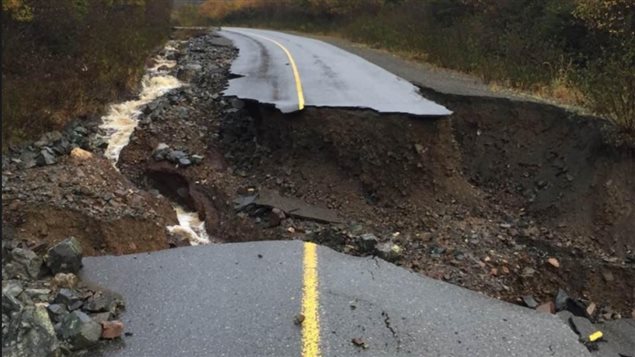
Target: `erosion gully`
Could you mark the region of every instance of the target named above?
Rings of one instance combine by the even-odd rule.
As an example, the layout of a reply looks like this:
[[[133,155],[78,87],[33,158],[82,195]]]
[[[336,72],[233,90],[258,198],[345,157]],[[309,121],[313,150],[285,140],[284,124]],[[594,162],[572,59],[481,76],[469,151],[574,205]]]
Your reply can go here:
[[[107,145],[104,154],[116,166],[121,151],[129,142],[131,136],[138,124],[138,119],[142,108],[164,94],[183,85],[177,78],[170,74],[170,70],[176,66],[176,61],[166,58],[177,50],[172,46],[176,43],[169,43],[160,54],[153,60],[154,65],[148,69],[142,80],[141,91],[138,98],[120,103],[111,105],[100,126],[106,133],[105,138]],[[172,203],[174,207],[179,224],[166,227],[170,233],[186,236],[192,245],[205,244],[209,243],[209,237],[204,227],[204,222],[200,220],[197,213],[188,210],[176,203]]]
[[[173,203],[180,225],[168,227],[169,232],[185,235],[191,244],[272,239],[295,239],[313,241],[353,255],[378,254],[364,243],[371,234],[378,242],[400,247],[394,262],[414,271],[515,303],[522,303],[521,297],[531,295],[541,302],[552,300],[560,287],[587,304],[598,305],[593,317],[609,319],[631,314],[635,300],[635,237],[633,156],[635,145],[621,139],[617,129],[596,118],[582,116],[549,105],[494,98],[455,96],[421,88],[423,94],[455,111],[450,118],[435,119],[398,115],[384,115],[361,109],[307,108],[300,113],[285,115],[268,106],[221,96],[235,51],[210,33],[183,42],[171,43],[144,77],[141,98],[113,106],[101,126],[110,133],[106,154],[125,176],[144,190],[158,190]],[[263,205],[234,206],[249,197],[268,191],[337,213],[342,222],[327,222],[307,219]],[[198,164],[184,166],[157,158],[156,151],[162,145],[205,158]],[[147,110],[149,103],[159,103]]]

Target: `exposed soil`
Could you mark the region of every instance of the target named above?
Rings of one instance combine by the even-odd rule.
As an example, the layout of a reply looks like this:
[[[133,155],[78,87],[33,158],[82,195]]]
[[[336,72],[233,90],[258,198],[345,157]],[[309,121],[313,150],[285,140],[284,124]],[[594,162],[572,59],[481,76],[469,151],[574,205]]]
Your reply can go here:
[[[424,90],[425,95],[456,111],[450,119],[415,118],[403,115],[383,115],[367,110],[312,108],[286,116],[269,107],[221,96],[236,51],[214,35],[200,35],[182,44],[175,73],[190,84],[167,94],[145,108],[129,145],[124,148],[117,164],[121,173],[137,187],[136,194],[145,213],[132,222],[119,210],[105,214],[113,226],[97,230],[115,234],[122,243],[92,251],[116,253],[158,249],[166,242],[165,226],[175,220],[168,199],[199,213],[215,243],[268,239],[309,239],[353,255],[371,254],[359,244],[359,236],[373,232],[381,242],[392,242],[403,249],[395,263],[418,272],[512,302],[529,293],[541,301],[551,300],[560,287],[579,299],[600,305],[596,314],[607,319],[630,313],[635,306],[635,219],[634,144],[611,144],[611,128],[598,119],[576,116],[556,107],[498,99],[447,95]],[[344,223],[320,223],[280,214],[263,207],[235,210],[235,199],[267,190],[337,211]],[[16,206],[7,214],[25,236],[42,234],[37,221],[79,219],[65,207],[50,209],[37,200],[38,216]],[[204,157],[201,163],[181,166],[152,156],[161,142],[177,150]],[[31,182],[52,185],[35,168],[19,173],[18,182]],[[71,180],[75,169],[62,162],[52,182]],[[83,234],[95,247],[99,234]],[[111,184],[120,180],[107,175],[103,178]],[[77,226],[72,232],[78,235],[87,228]],[[24,214],[29,214],[26,224],[17,222]]]
[[[167,249],[166,225],[176,223],[176,217],[169,202],[137,188],[117,171],[107,159],[97,156],[86,159],[67,157],[55,165],[14,171],[10,169],[3,170],[3,177],[8,178],[3,184],[3,228],[10,226],[15,227],[16,240],[29,241],[51,245],[71,236],[79,240],[86,255],[98,255],[106,253],[122,254]]]

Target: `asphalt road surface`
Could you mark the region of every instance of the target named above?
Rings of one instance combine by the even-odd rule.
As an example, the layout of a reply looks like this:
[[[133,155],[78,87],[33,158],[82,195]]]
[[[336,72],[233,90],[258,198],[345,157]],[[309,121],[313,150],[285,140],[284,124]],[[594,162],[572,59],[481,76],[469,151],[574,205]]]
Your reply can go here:
[[[409,82],[358,56],[334,46],[318,40],[274,31],[236,28],[224,28],[219,34],[229,39],[239,51],[238,57],[232,65],[231,72],[239,77],[230,80],[225,95],[272,104],[285,113],[302,110],[306,106],[329,107],[364,108],[372,109],[384,113],[403,113],[421,116],[445,116],[452,113],[447,108],[424,98],[419,93],[418,88]]]
[[[360,258],[343,255],[330,249],[298,241],[279,241],[185,247],[145,254],[85,258],[82,278],[123,294],[128,307],[122,318],[127,331],[134,334],[102,351],[107,356],[157,357],[166,356],[304,356],[573,356],[577,357],[589,355],[585,347],[577,342],[577,336],[557,317],[499,301],[465,289],[421,276],[375,258]]]

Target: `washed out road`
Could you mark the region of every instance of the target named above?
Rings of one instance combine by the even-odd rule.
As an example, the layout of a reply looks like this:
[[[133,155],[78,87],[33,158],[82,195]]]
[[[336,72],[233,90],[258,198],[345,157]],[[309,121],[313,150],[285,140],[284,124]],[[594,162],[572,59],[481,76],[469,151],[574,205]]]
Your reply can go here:
[[[281,111],[287,113],[302,110],[305,106],[328,107],[364,108],[384,113],[402,113],[423,116],[445,116],[452,113],[447,108],[424,98],[418,92],[418,88],[409,82],[360,57],[334,46],[318,40],[274,31],[237,28],[224,28],[218,33],[232,41],[239,51],[238,57],[232,65],[231,73],[240,77],[229,80],[229,87],[223,94],[275,105]]]
[[[142,254],[85,258],[81,278],[124,295],[127,309],[121,317],[129,333],[122,342],[109,344],[102,352],[107,356],[155,357],[168,356],[226,356],[230,357],[273,356],[495,356],[586,356],[590,353],[577,340],[577,335],[558,317],[496,300],[462,288],[413,273],[377,258],[363,258],[348,256],[320,246],[300,241],[271,241],[186,247]],[[225,95],[271,104],[284,112],[299,112],[306,106],[361,108],[422,116],[446,116],[449,110],[422,97],[412,84],[354,55],[320,41],[270,31],[228,28],[220,33],[232,41],[240,52],[231,69],[236,77],[231,79]]]

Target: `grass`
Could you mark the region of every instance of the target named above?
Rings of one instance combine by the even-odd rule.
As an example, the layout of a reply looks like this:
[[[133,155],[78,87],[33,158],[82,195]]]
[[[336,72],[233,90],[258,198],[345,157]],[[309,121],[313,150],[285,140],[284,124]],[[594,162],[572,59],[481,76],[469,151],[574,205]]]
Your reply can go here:
[[[170,29],[169,0],[158,0],[145,3],[128,5],[115,3],[110,5],[100,0],[86,0],[86,6],[78,10],[65,0],[52,0],[45,3],[35,3],[33,17],[27,21],[16,19],[6,12],[2,13],[2,66],[2,128],[3,152],[10,146],[38,138],[43,132],[61,128],[71,120],[91,118],[101,114],[108,103],[135,92],[149,55],[167,39]]]

